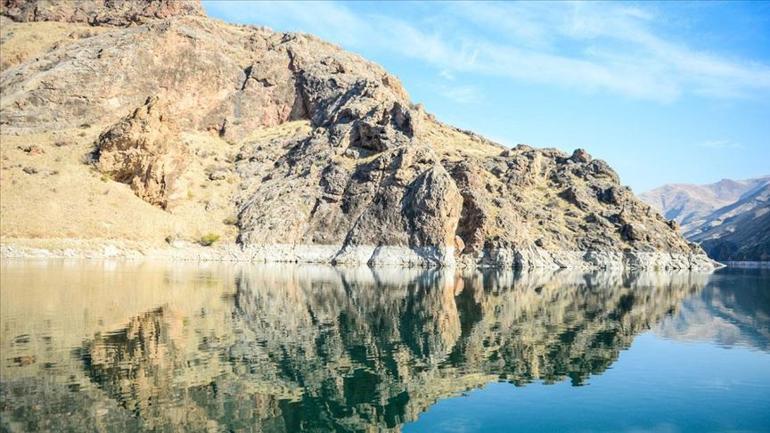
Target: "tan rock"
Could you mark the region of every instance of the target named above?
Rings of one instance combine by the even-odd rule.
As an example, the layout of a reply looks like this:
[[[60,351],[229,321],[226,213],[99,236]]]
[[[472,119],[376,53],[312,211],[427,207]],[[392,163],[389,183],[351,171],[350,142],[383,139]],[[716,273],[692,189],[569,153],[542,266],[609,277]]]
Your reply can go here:
[[[157,97],[151,97],[131,114],[101,134],[97,143],[97,166],[100,171],[107,174],[117,181],[129,184],[136,194],[147,202],[165,208],[169,207],[169,198],[173,191],[177,180],[189,163],[190,155],[186,147],[180,141],[175,131],[176,127],[164,114]]]

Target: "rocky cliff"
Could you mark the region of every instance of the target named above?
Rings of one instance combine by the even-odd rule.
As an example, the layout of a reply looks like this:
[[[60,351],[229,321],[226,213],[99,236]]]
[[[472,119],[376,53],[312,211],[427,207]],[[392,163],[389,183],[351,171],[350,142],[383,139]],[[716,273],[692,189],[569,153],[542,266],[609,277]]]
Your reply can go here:
[[[445,125],[413,103],[397,78],[371,62],[308,35],[276,32],[260,27],[230,25],[203,17],[197,3],[160,0],[85,2],[3,0],[3,50],[11,46],[16,57],[0,73],[0,124],[3,136],[3,243],[41,246],[41,239],[77,238],[102,242],[167,242],[182,249],[207,233],[218,236],[231,257],[250,260],[419,265],[480,265],[538,267],[708,268],[713,266],[700,249],[682,238],[675,225],[636,198],[607,164],[578,149],[571,154],[521,145],[508,149],[474,134]],[[46,43],[30,43],[36,33],[46,33]],[[7,256],[24,250],[4,248]]]

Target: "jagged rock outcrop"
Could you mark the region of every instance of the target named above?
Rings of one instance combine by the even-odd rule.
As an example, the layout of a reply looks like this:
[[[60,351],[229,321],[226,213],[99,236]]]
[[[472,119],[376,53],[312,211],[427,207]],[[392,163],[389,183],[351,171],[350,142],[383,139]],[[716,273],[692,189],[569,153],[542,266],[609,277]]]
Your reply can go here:
[[[265,28],[229,25],[208,19],[173,2],[108,3],[96,15],[140,8],[139,25],[123,26],[70,42],[0,73],[0,122],[4,134],[26,135],[96,125],[103,133],[96,141],[101,169],[130,184],[140,198],[165,208],[187,158],[183,145],[164,131],[163,120],[142,104],[150,96],[160,98],[180,134],[205,134],[225,140],[238,150],[236,158],[216,161],[218,173],[237,172],[238,180],[226,197],[237,210],[238,239],[245,259],[260,261],[288,261],[379,264],[556,267],[710,268],[712,264],[698,247],[686,243],[673,226],[619,184],[618,176],[603,162],[578,149],[572,154],[520,145],[510,150],[473,134],[444,125],[412,103],[398,80],[375,64],[308,35],[273,32]],[[210,182],[209,174],[195,174],[189,184]],[[296,121],[307,126],[290,131],[283,127]],[[137,107],[148,112],[148,119],[135,119]],[[49,2],[13,3],[43,8]],[[47,19],[69,20],[63,15],[49,14]],[[3,13],[13,18],[19,14],[6,7]]]
[[[116,181],[129,184],[138,196],[150,203],[167,208],[176,183],[189,163],[190,153],[176,134],[176,127],[164,112],[157,97],[148,99],[144,105],[134,110],[132,114],[121,120],[99,136],[96,151],[96,165],[100,171],[109,175]]]
[[[199,2],[184,0],[2,0],[0,6],[2,14],[18,22],[45,21],[80,22],[92,25],[102,25],[123,26],[142,23],[152,19],[158,19],[184,15],[205,15]]]

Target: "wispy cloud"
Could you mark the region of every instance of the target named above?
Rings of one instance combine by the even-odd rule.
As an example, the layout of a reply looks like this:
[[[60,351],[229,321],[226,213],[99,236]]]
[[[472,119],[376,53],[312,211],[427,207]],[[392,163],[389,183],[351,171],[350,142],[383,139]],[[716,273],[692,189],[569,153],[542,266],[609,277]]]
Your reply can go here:
[[[439,76],[444,79],[447,80],[451,81],[455,79],[455,75],[453,73],[446,69],[444,69],[439,72]]]
[[[438,74],[448,78],[464,72],[502,77],[521,82],[560,86],[583,92],[607,92],[639,99],[669,102],[688,94],[714,98],[767,97],[770,92],[770,66],[749,60],[736,59],[696,49],[672,37],[666,38],[665,26],[652,8],[621,3],[432,3],[430,17],[409,21],[391,14],[366,12],[342,3],[248,3],[238,2],[207,2],[207,7],[230,19],[258,23],[270,22],[282,29],[301,30],[314,33],[353,49],[380,50],[419,61],[436,68]]]
[[[463,104],[469,104],[481,102],[483,98],[479,90],[475,86],[457,85],[452,86],[441,86],[438,91],[438,93],[456,103]]]

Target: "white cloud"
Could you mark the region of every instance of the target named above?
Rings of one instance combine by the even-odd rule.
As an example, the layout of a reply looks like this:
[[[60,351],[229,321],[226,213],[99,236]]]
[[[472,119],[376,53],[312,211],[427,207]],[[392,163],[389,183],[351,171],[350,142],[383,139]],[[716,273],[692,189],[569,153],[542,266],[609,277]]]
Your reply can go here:
[[[469,104],[481,102],[483,98],[478,88],[471,86],[461,85],[459,86],[443,86],[439,89],[438,93],[447,98],[459,104]]]
[[[607,92],[639,99],[669,102],[688,94],[717,98],[766,97],[770,91],[770,65],[730,58],[694,49],[681,42],[664,38],[659,28],[661,20],[652,9],[620,3],[549,3],[541,2],[432,4],[431,16],[415,23],[381,14],[358,12],[343,3],[279,3],[209,2],[206,6],[243,21],[278,23],[282,29],[301,30],[313,33],[353,49],[378,50],[418,60],[436,68],[440,76],[449,79],[458,71],[509,78],[513,81],[555,85],[585,92]]]
[[[455,79],[455,75],[450,71],[446,69],[444,69],[439,72],[439,76],[445,79],[445,80],[452,81]]]

